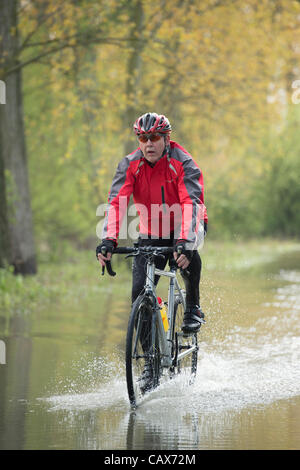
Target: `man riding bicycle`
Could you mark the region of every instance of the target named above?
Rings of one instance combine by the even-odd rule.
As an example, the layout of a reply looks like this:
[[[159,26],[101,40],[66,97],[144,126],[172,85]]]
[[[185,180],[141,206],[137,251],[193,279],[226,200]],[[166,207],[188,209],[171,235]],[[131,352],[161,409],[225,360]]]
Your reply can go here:
[[[112,182],[108,200],[109,206],[105,217],[102,242],[96,249],[97,258],[102,266],[110,259],[117,242],[124,213],[124,205],[120,202],[125,199],[127,208],[131,194],[138,211],[140,219],[140,229],[139,245],[164,246],[174,246],[173,254],[184,280],[186,291],[186,307],[182,329],[184,333],[193,333],[198,331],[203,321],[204,315],[200,307],[200,298],[199,289],[201,269],[201,259],[197,250],[207,230],[207,214],[204,202],[203,179],[202,173],[190,154],[176,142],[170,140],[171,126],[169,121],[165,116],[154,113],[146,113],[137,119],[133,127],[139,142],[139,147],[120,162]],[[145,271],[146,261],[142,254],[134,257],[132,291],[132,303],[137,298],[144,286],[146,273]],[[156,259],[156,266],[160,269],[164,269],[168,259]],[[156,276],[156,284],[160,277]]]

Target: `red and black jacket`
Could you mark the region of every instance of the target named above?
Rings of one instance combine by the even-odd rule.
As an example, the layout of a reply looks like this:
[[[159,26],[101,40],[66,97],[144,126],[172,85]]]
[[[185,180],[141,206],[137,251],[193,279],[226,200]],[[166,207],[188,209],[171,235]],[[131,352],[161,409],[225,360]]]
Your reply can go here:
[[[105,218],[103,230],[103,238],[118,239],[122,221],[125,215],[131,194],[139,216],[140,222],[139,229],[141,234],[167,238],[175,231],[175,238],[188,240],[197,246],[202,223],[207,223],[207,214],[204,202],[203,174],[191,156],[185,149],[175,142],[171,140],[169,150],[152,166],[147,162],[140,148],[124,158],[119,164],[111,186],[108,201],[109,205]]]

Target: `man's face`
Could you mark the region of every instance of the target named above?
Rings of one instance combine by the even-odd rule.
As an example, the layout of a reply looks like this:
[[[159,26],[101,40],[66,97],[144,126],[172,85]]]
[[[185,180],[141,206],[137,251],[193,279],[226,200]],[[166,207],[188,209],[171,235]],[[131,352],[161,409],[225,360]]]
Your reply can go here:
[[[160,137],[156,141],[148,139],[146,142],[142,142],[139,138],[139,144],[145,158],[151,163],[155,163],[159,160],[162,155],[163,152],[166,145],[169,145],[170,140],[170,136],[166,134],[165,138],[164,136],[157,136]],[[157,134],[151,134],[153,135],[159,135]],[[152,135],[150,134],[149,134],[150,137]]]

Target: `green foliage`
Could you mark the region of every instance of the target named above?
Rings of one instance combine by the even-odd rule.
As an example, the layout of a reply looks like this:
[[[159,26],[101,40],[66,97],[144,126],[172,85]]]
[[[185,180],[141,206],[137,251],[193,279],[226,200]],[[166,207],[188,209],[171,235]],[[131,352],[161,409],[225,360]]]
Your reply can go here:
[[[72,315],[72,323],[77,318],[72,312],[79,306],[98,305],[99,301],[108,305],[117,304],[121,294],[128,298],[128,309],[130,305],[131,277],[131,261],[126,263],[124,257],[113,256],[113,267],[118,275],[114,278],[101,275],[101,269],[95,258],[94,252],[85,250],[68,257],[61,257],[59,262],[40,262],[40,268],[37,276],[23,276],[13,274],[13,268],[0,269],[0,312],[8,316],[17,314],[30,316],[37,314],[43,316],[43,312],[49,312],[53,315],[62,308]],[[201,253],[206,273],[216,270],[220,271],[249,269],[263,263],[271,261],[279,254],[287,254],[299,249],[299,242],[285,241],[279,243],[273,240],[236,242],[231,240],[225,241],[210,241],[205,243]],[[164,295],[167,295],[167,283],[163,280],[158,284]]]
[[[78,247],[87,239],[96,240],[96,207],[105,201],[118,162],[131,145],[132,152],[137,145],[130,135],[131,118],[150,109],[167,114],[174,128],[172,138],[182,144],[194,157],[203,171],[209,219],[209,236],[223,238],[262,235],[299,236],[299,152],[297,120],[293,124],[287,114],[289,106],[295,110],[297,105],[288,104],[292,83],[297,77],[299,58],[300,29],[297,20],[300,13],[299,3],[284,0],[280,2],[251,0],[245,5],[234,2],[152,2],[148,1],[120,2],[104,0],[100,2],[57,2],[50,0],[31,5],[21,14],[20,33],[24,40],[29,39],[21,55],[24,62],[46,50],[48,62],[37,62],[24,69],[25,117],[35,235],[40,249],[51,260],[57,259],[70,240]],[[48,19],[39,27],[40,9],[44,3]],[[287,97],[285,101],[280,98],[283,90]],[[56,43],[59,51],[50,53]]]
[[[10,267],[6,269],[0,269],[0,308],[2,312],[4,311],[18,313],[29,313],[31,308],[37,302],[46,302],[47,296],[49,299],[49,293],[45,287],[38,282],[34,277],[25,279],[20,275],[15,276],[13,273],[13,268]]]
[[[37,276],[28,276],[14,275],[12,266],[0,270],[0,311],[8,314],[30,314],[34,311],[41,311],[53,307],[57,308],[61,305],[76,305],[83,299],[89,302],[97,304],[102,295],[109,298],[112,288],[117,290],[126,289],[126,293],[130,293],[131,270],[125,262],[115,257],[113,261],[114,268],[118,271],[118,278],[113,287],[111,279],[108,275],[102,276],[100,267],[96,259],[94,250],[74,252],[70,243],[60,258],[50,262],[40,261],[40,268]]]
[[[257,193],[256,199],[260,214],[259,213],[261,234],[288,236],[299,236],[300,232],[300,161],[299,157],[300,151],[300,144],[298,136],[300,121],[300,112],[296,109],[292,108],[286,127],[277,135],[273,135],[265,149],[263,156],[266,162],[265,167],[264,176],[260,182],[254,187]]]

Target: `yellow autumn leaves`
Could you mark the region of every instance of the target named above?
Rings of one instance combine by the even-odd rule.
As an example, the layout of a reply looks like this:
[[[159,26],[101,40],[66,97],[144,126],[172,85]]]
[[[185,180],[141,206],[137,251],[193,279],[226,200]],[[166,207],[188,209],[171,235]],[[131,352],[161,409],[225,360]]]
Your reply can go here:
[[[27,119],[31,143],[47,133],[53,135],[55,150],[54,160],[73,173],[77,186],[90,194],[81,205],[101,203],[105,198],[118,162],[130,147],[132,152],[137,145],[131,135],[131,125],[135,117],[149,110],[167,114],[174,129],[173,137],[191,152],[204,172],[208,199],[214,209],[223,190],[220,175],[229,181],[228,197],[237,197],[243,192],[247,201],[250,181],[260,177],[265,169],[265,141],[276,137],[287,127],[292,93],[292,83],[300,77],[300,2],[286,0],[243,0],[238,2],[229,0],[173,1],[169,0],[95,1],[70,2],[49,0],[30,3],[21,15],[20,27],[22,40],[37,45],[23,50],[24,58],[28,58],[30,54],[57,44],[58,48],[24,75],[37,90],[43,88],[48,97],[44,104],[47,114],[47,124],[40,121],[38,111],[30,112],[32,99],[42,104],[45,98],[37,91],[27,98]],[[35,165],[37,154],[31,154],[31,165]],[[46,20],[39,23],[42,13]]]

